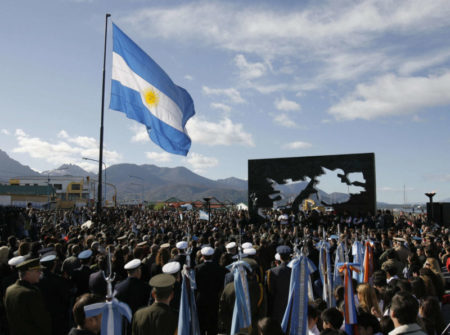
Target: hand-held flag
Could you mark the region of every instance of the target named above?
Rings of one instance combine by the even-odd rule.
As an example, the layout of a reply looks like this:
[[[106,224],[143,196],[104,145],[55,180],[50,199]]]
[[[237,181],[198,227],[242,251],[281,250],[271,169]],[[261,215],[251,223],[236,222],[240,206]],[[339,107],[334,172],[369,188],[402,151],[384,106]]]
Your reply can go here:
[[[187,155],[191,145],[191,141],[186,131],[185,126],[189,118],[195,114],[193,100],[186,90],[174,84],[161,67],[113,23],[113,50],[111,96],[110,109],[125,113],[129,119],[133,119],[145,125],[152,141],[168,152],[181,155]]]
[[[226,268],[231,268],[234,274],[235,298],[235,302],[233,312],[231,330],[230,334],[237,334],[241,329],[251,327],[251,313],[250,294],[246,274],[246,268],[251,271],[250,265],[244,261],[240,260],[231,264]]]
[[[360,264],[352,263],[338,263],[337,266],[340,272],[344,273],[344,311],[345,330],[347,334],[352,335],[357,335],[357,316],[354,295],[352,281],[351,271],[359,272],[359,268]]]
[[[122,335],[122,316],[126,317],[131,324],[132,314],[131,310],[127,304],[119,301],[117,299],[113,299],[110,301],[99,303],[95,303],[84,307],[86,317],[92,317],[97,315],[102,314],[101,335]]]
[[[310,273],[314,272],[316,269],[314,264],[303,254],[290,262],[289,266],[292,268],[290,282],[288,301],[285,313],[281,325],[284,333],[290,335],[303,334],[307,334],[308,324],[307,309],[308,311],[308,285]]]

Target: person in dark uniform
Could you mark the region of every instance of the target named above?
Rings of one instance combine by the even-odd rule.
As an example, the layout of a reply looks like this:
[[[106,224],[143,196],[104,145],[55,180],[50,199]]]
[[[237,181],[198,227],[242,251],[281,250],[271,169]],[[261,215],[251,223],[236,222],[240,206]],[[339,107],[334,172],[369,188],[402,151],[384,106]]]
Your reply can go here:
[[[215,262],[213,262],[214,253],[214,249],[210,247],[203,247],[201,251],[203,262],[195,267],[197,288],[196,293],[196,301],[198,312],[199,322],[201,334],[217,334],[217,323],[218,319],[217,312],[219,304],[220,295],[223,289],[224,278],[226,273],[226,270]]]
[[[104,275],[106,273],[107,261],[105,255],[97,255],[97,267],[99,270],[90,274],[89,281],[89,292],[102,297],[106,296],[107,292],[107,286]]]
[[[291,248],[287,246],[280,246],[276,248],[280,259],[280,264],[266,272],[266,284],[268,295],[268,316],[276,320],[281,324],[288,301],[291,272],[291,269],[287,265],[290,259]]]
[[[259,270],[258,264],[252,259],[246,258],[245,260],[251,267],[252,271],[247,270],[247,279],[250,298],[251,311],[252,329],[250,334],[257,335],[258,332],[257,321],[266,316],[267,310],[267,301],[262,284],[258,283],[256,274]],[[219,302],[218,323],[218,332],[229,334],[231,329],[232,318],[235,301],[235,287],[234,282],[230,282],[225,287],[223,291]]]
[[[69,313],[67,313],[70,308],[70,289],[71,287],[69,282],[61,277],[55,274],[56,262],[56,254],[51,254],[41,258],[40,263],[44,266],[43,275],[37,286],[39,287],[42,293],[46,307],[51,316],[52,324],[52,335],[66,334],[69,330]]]
[[[78,298],[73,308],[73,316],[76,327],[72,328],[68,334],[69,335],[96,335],[100,333],[102,316],[101,314],[91,317],[86,317],[84,310],[85,306],[104,301],[101,297],[95,295],[90,293],[86,293]]]
[[[141,268],[141,261],[138,259],[134,259],[124,265],[124,269],[127,271],[128,275],[127,279],[117,284],[115,288],[114,296],[120,301],[127,303],[131,310],[133,314],[140,308],[148,305],[149,300],[151,291],[149,285],[141,280],[142,273]]]
[[[171,261],[175,261],[180,263],[181,267],[186,263],[186,250],[188,247],[188,243],[185,241],[181,241],[176,243],[176,248],[177,248],[179,252],[178,253]]]
[[[132,323],[132,335],[139,335],[156,334],[161,335],[172,335],[176,334],[178,322],[178,316],[170,309],[169,304],[173,297],[173,286],[175,283],[175,279],[172,275],[164,274],[158,274],[151,279],[149,283],[153,288],[152,291],[152,295],[155,301],[151,306],[142,308],[135,313]]]
[[[78,257],[81,263],[81,266],[73,271],[72,275],[72,279],[76,286],[77,290],[76,295],[79,296],[85,293],[89,293],[89,279],[90,275],[93,271],[91,270],[89,265],[90,261],[90,257],[92,256],[92,252],[89,248],[79,253]]]
[[[27,335],[31,334],[38,335],[51,335],[51,322],[50,315],[45,307],[44,300],[40,291],[35,285],[38,283],[41,275],[42,269],[38,258],[25,261],[16,266],[19,272],[19,280],[14,284],[7,288],[4,302],[11,334],[18,335]]]
[[[180,263],[175,261],[171,261],[166,264],[162,267],[162,272],[166,274],[168,274],[174,276],[175,280],[175,282],[173,290],[173,298],[170,304],[171,309],[175,312],[178,313],[180,307],[181,293],[181,280],[182,282],[181,273],[181,265]]]

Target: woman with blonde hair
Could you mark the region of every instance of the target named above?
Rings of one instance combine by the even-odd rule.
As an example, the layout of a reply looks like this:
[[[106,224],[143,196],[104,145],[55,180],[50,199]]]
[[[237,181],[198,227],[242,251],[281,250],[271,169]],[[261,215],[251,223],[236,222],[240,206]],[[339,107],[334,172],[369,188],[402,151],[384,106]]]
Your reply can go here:
[[[438,260],[436,258],[430,257],[428,258],[427,258],[424,264],[424,268],[427,268],[433,271],[441,280],[444,285],[445,281],[445,280],[441,272],[441,271]]]
[[[359,302],[359,308],[363,310],[364,312],[373,314],[378,318],[382,318],[382,314],[380,310],[378,301],[375,289],[367,283],[363,283],[357,286],[357,295]]]

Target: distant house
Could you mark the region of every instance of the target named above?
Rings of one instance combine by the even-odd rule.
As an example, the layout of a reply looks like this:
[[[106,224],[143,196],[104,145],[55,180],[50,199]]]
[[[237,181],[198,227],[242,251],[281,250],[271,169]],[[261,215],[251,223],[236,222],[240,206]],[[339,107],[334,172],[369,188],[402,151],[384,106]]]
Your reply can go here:
[[[246,204],[241,202],[242,203],[240,203],[236,205],[236,209],[241,210],[248,210],[248,206]]]

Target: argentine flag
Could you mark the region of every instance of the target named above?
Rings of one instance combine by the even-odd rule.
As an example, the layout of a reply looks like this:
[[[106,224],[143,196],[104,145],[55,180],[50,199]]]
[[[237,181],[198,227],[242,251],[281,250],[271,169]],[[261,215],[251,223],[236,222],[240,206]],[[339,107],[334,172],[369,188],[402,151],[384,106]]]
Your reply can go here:
[[[195,114],[193,100],[186,90],[174,84],[161,67],[113,23],[113,45],[112,76],[110,109],[125,113],[128,118],[135,120],[145,125],[152,141],[168,152],[186,156],[189,150],[191,141],[185,129],[186,121]]]

